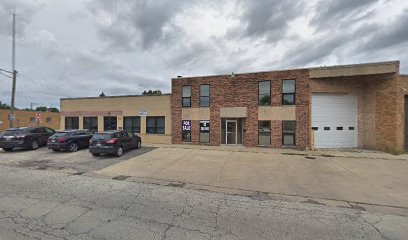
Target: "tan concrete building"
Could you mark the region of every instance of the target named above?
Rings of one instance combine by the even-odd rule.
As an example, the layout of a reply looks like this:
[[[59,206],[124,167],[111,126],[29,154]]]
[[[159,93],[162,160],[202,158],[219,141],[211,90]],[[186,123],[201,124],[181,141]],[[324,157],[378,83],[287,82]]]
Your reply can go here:
[[[43,112],[27,111],[15,110],[14,113],[16,115],[16,119],[13,123],[13,127],[23,127],[36,126],[38,125],[48,127],[56,130],[60,128],[60,113],[50,112]],[[10,110],[4,109],[0,109],[0,132],[5,130],[5,129],[9,128],[10,124],[8,117]],[[39,114],[39,119],[35,118],[37,113]]]
[[[163,94],[158,96],[131,95],[123,96],[88,97],[80,98],[63,98],[60,100],[61,110],[61,129],[89,129],[97,131],[124,129],[134,132],[141,136],[143,142],[150,143],[171,143],[171,94]]]

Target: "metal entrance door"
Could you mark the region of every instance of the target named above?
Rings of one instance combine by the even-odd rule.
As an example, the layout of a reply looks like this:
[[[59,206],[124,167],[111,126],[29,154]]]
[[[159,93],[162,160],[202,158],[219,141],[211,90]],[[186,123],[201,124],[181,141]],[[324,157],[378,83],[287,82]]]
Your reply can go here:
[[[226,144],[237,144],[237,121],[235,120],[226,120]]]

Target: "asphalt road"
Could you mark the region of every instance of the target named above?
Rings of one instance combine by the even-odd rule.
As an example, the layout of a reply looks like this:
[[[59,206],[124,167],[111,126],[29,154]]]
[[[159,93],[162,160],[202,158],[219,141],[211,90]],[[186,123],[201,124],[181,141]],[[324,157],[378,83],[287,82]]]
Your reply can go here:
[[[335,208],[314,204],[285,202],[281,201],[253,199],[247,197],[164,186],[145,184],[79,175],[72,175],[54,171],[46,171],[0,166],[0,239],[209,239],[385,239],[404,239],[408,234],[408,219],[401,216],[374,214],[351,209]]]
[[[92,171],[96,171],[129,159],[141,155],[154,149],[153,147],[143,147],[140,149],[135,149],[125,152],[124,155],[118,158],[113,156],[107,155],[95,157],[91,155],[87,149],[82,149],[76,152],[55,152],[45,147],[39,149],[34,151],[30,150],[15,150],[11,152],[6,152],[0,149],[0,164],[10,166],[44,170],[48,169],[51,170],[57,170],[68,173],[75,174],[83,174]]]

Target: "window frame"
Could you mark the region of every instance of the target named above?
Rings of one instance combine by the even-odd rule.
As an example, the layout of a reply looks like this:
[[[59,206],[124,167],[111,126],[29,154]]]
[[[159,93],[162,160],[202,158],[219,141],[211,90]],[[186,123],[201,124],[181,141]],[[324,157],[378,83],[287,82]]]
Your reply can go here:
[[[258,83],[258,106],[272,106],[271,88],[271,81],[269,80],[264,80],[256,82]],[[260,84],[266,82],[270,83],[269,84],[269,100],[268,104],[261,104],[261,103],[260,99],[261,101],[260,95],[261,97],[260,90]]]
[[[46,117],[46,123],[52,123],[52,117]]]
[[[281,101],[282,105],[288,105],[286,106],[296,105],[296,79],[283,79],[282,82]],[[294,92],[286,93],[285,94],[283,90],[284,82],[287,81],[294,81]],[[293,103],[285,103],[284,97],[287,95],[293,95]]]
[[[287,147],[295,147],[296,145],[296,134],[297,122],[294,120],[289,120],[287,121],[282,121],[282,146]],[[284,125],[285,122],[294,122],[295,124],[295,128],[292,134],[292,132],[286,132],[285,134]],[[284,138],[286,135],[290,135],[293,136],[293,140],[294,144],[292,145],[284,144]]]
[[[211,140],[211,125],[210,120],[200,120],[199,123],[199,143],[202,144],[210,144]],[[201,133],[207,133],[207,132],[202,132],[201,129],[201,122],[208,122],[208,128],[209,126],[208,135],[209,135],[208,140],[208,142],[202,141],[201,138]]]
[[[139,116],[124,116],[123,119],[123,130],[124,130],[134,133],[141,133],[141,117]],[[126,126],[126,122],[125,124],[126,119],[131,119],[131,130],[127,129]],[[139,121],[139,126],[135,126],[134,123],[134,119],[138,119]],[[136,128],[137,129],[138,127],[139,131],[134,131],[132,130]]]
[[[79,117],[65,117],[64,121],[65,121],[64,123],[65,129],[69,130],[78,129],[79,129]],[[70,124],[72,128],[68,128],[67,126],[68,126],[67,122],[68,123],[67,119],[70,119],[71,120],[71,124]],[[75,128],[73,127],[74,125],[72,121],[74,119],[78,120],[77,121],[76,123],[77,127]]]
[[[191,107],[192,103],[191,100],[192,96],[191,98],[192,94],[192,86],[190,85],[183,85],[182,88],[182,107]],[[190,96],[188,97],[184,97],[184,89],[185,87],[189,87],[190,89]],[[185,106],[184,103],[184,99],[189,99],[189,106]]]
[[[147,116],[146,119],[146,134],[156,134],[165,135],[166,123],[166,121],[165,116]],[[158,130],[157,124],[157,120],[162,118],[164,120],[164,124],[162,128],[163,128],[163,133],[158,133],[157,128]],[[151,119],[154,118],[154,123],[155,123],[154,127],[154,132],[150,132],[149,133],[148,128],[152,128],[153,127],[149,127],[148,123],[150,118]]]
[[[92,119],[96,119],[96,127],[95,131],[98,131],[99,126],[98,117],[96,116],[85,116],[87,117],[83,117],[83,129],[86,129],[90,131],[93,131],[92,127],[93,123],[92,125]],[[90,122],[90,127],[92,128],[86,128],[85,119],[89,119],[90,120],[89,124]]]
[[[210,94],[211,96],[211,89],[210,84],[201,84],[200,87],[199,105],[201,107],[210,107],[211,101]],[[204,86],[208,86],[208,96],[206,96],[202,95],[202,92],[201,87]],[[202,105],[202,101],[201,99],[203,98],[208,98],[208,105]]]
[[[117,121],[118,117],[116,116],[104,116],[103,122],[104,130],[104,131],[111,130],[118,130],[118,126],[117,122],[118,123]],[[106,129],[106,125],[105,123],[107,118],[113,119],[114,117],[116,120],[116,128],[114,129]],[[112,122],[111,120],[110,122]]]
[[[271,133],[272,129],[272,122],[267,120],[258,120],[258,146],[270,147],[271,145],[271,137],[272,131]],[[269,144],[267,145],[262,145],[264,144],[261,145],[259,140],[260,134],[259,135],[260,122],[269,122]]]

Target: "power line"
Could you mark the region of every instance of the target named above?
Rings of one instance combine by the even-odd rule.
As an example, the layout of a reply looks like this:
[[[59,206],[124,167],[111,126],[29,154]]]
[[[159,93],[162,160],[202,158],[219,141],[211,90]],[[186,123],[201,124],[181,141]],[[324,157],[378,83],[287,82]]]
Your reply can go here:
[[[53,92],[51,93],[47,92],[47,94],[50,94],[56,96],[61,96],[69,98],[70,96],[63,94],[59,91],[57,91],[57,89],[52,88],[47,85],[39,80],[33,78],[19,72],[19,76],[20,78],[22,77],[26,78],[39,85]],[[57,94],[53,93],[56,92],[57,92]]]

